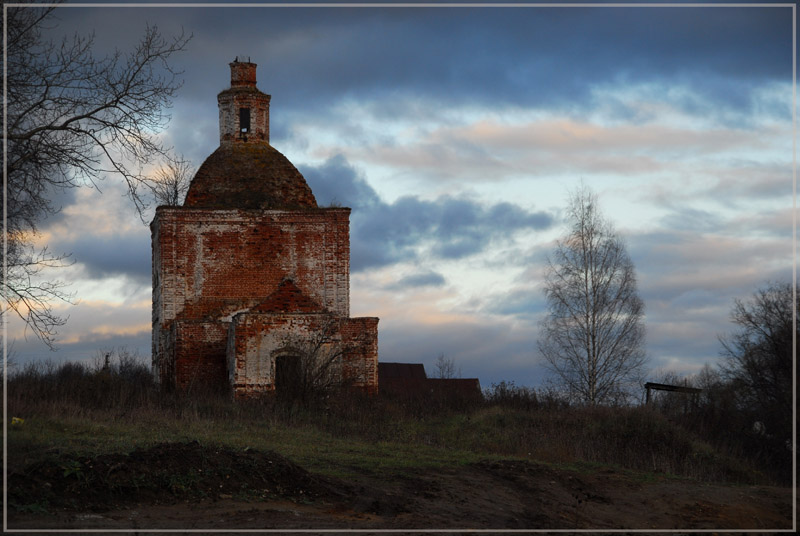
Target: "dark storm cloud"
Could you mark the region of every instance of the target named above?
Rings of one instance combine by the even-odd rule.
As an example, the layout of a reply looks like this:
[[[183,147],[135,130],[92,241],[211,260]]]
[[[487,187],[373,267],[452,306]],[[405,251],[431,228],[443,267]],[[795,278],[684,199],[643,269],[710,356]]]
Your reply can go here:
[[[258,64],[258,88],[272,95],[271,139],[279,146],[288,139],[300,144],[311,142],[293,133],[292,125],[310,120],[321,126],[334,124],[342,132],[356,125],[356,119],[342,113],[338,103],[355,102],[376,120],[446,118],[447,111],[460,106],[543,109],[577,117],[598,108],[623,121],[646,122],[650,112],[634,106],[627,91],[635,88],[641,96],[728,125],[746,124],[756,111],[776,117],[791,117],[790,99],[756,100],[756,90],[772,80],[791,82],[791,10],[778,8],[539,8],[517,9],[483,8],[329,8],[96,8],[60,8],[59,33],[96,33],[96,55],[115,49],[132,50],[148,24],[156,24],[165,36],[193,34],[187,49],[170,60],[185,81],[177,96],[168,135],[174,147],[198,165],[218,145],[216,95],[228,86],[230,61],[242,54]],[[470,249],[468,242],[455,248]]]
[[[695,233],[712,231],[720,228],[723,225],[722,216],[709,211],[690,207],[668,207],[672,210],[662,218],[661,223],[664,228],[670,229],[676,231],[691,231]]]
[[[59,213],[42,221],[39,230],[44,234],[49,234],[48,247],[55,254],[64,254],[83,269],[83,276],[91,279],[119,276],[125,276],[138,284],[149,284],[151,279],[151,255],[150,232],[142,223],[132,203],[126,195],[126,186],[114,177],[100,184],[100,188],[74,187],[53,192],[50,198],[54,205],[63,208]]]
[[[491,314],[508,315],[516,317],[523,317],[535,319],[547,310],[547,307],[543,290],[539,289],[525,288],[516,288],[511,291],[504,294],[490,297],[484,309]]]
[[[134,334],[111,332],[103,334],[87,334],[78,340],[66,342],[57,341],[57,352],[48,351],[35,337],[23,338],[14,340],[10,353],[12,358],[19,356],[18,366],[24,366],[28,363],[37,362],[52,362],[56,364],[67,362],[85,362],[92,365],[96,357],[102,353],[112,350],[119,350],[123,349],[140,358],[145,364],[149,365],[152,341],[152,333],[150,329],[146,329]],[[73,315],[70,320],[75,320]]]
[[[59,246],[71,252],[71,258],[76,262],[83,265],[86,275],[90,278],[102,278],[123,275],[142,283],[149,283],[152,277],[150,235],[145,229],[140,229],[138,233],[134,233],[80,237],[72,241],[65,241],[59,242]]]
[[[511,203],[503,202],[488,206],[475,200],[442,196],[432,201],[421,199],[415,196],[405,196],[391,203],[384,202],[343,156],[339,155],[318,166],[299,166],[316,196],[321,206],[334,202],[353,208],[351,219],[351,269],[355,272],[365,269],[417,258],[417,248],[428,244],[432,258],[459,259],[482,252],[495,240],[501,240],[511,233],[521,230],[544,230],[554,223],[553,216],[543,211],[531,212]]]
[[[386,204],[354,217],[353,242],[357,245],[353,249],[352,265],[354,270],[417,258],[417,245],[430,244],[432,257],[443,259],[460,259],[484,251],[494,239],[502,239],[512,232],[523,229],[540,230],[548,228],[554,219],[544,212],[529,213],[518,207],[513,207],[518,213],[516,217],[506,222],[495,218],[497,205],[488,207],[476,201],[445,196],[429,201],[409,196],[401,198],[390,204]],[[357,256],[365,250],[370,252],[363,257]],[[375,256],[376,250],[383,253]]]
[[[396,282],[386,287],[391,290],[401,290],[425,287],[442,287],[446,282],[444,276],[439,273],[431,271],[428,271],[403,277]]]
[[[340,204],[351,208],[356,212],[373,208],[382,203],[374,190],[347,161],[343,155],[336,155],[318,167],[299,165],[299,169],[311,187],[319,205]]]
[[[76,188],[71,188],[51,187],[46,194],[46,198],[51,207],[54,212],[45,216],[39,227],[44,228],[60,224],[66,217],[63,211],[64,207],[70,206],[76,202]]]
[[[401,102],[410,97],[438,103],[501,106],[555,107],[576,114],[591,106],[594,88],[655,84],[655,92],[685,109],[707,112],[710,102],[719,110],[751,111],[754,85],[777,79],[789,83],[792,73],[792,10],[772,7],[552,8],[507,9],[493,8],[358,8],[311,9],[307,8],[196,8],[134,9],[95,8],[63,10],[66,22],[98,31],[98,46],[134,40],[147,22],[158,22],[167,34],[183,29],[195,35],[187,52],[175,59],[187,78],[180,96],[206,101],[226,86],[228,61],[243,53],[259,64],[259,87],[279,97],[287,112],[322,113],[344,97],[364,102],[387,96],[386,103],[374,109],[377,118],[408,114]],[[663,91],[662,82],[692,86],[691,94],[674,94]],[[122,14],[127,24],[121,30],[102,35],[103,27]],[[624,100],[617,103],[623,115],[626,110]]]
[[[293,108],[309,107],[317,114],[315,103],[324,106],[343,97],[367,100],[391,96],[373,110],[377,119],[409,114],[402,98],[421,99],[447,105],[522,106],[538,108],[558,108],[571,113],[580,113],[593,105],[594,88],[654,85],[658,97],[692,113],[751,112],[754,86],[768,80],[791,81],[791,17],[788,10],[722,9],[619,9],[449,10],[419,10],[398,18],[386,10],[364,14],[359,12],[333,13],[323,31],[306,33],[308,45],[287,51],[288,57],[268,59],[266,67],[274,72],[274,93],[288,95],[287,105]],[[674,94],[664,91],[663,83],[691,86],[691,92]],[[621,113],[626,112],[625,101],[619,102]]]

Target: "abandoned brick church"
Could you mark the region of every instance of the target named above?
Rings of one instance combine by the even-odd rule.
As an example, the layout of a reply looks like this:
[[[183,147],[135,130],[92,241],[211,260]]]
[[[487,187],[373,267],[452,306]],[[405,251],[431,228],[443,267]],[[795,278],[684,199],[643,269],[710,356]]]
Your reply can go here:
[[[256,88],[256,64],[236,60],[231,63],[231,87],[218,94],[220,145],[201,165],[191,183],[183,206],[159,206],[151,226],[153,259],[153,370],[163,387],[185,391],[199,388],[231,386],[235,397],[247,397],[278,390],[296,380],[299,340],[322,347],[336,360],[332,369],[345,382],[373,393],[378,391],[377,318],[349,318],[349,208],[320,208],[307,182],[289,160],[269,144],[269,97]]]

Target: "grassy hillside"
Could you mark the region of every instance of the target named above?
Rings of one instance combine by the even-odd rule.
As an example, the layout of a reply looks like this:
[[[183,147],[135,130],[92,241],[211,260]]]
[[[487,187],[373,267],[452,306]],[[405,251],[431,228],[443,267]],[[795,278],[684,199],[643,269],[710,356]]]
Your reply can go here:
[[[370,472],[393,476],[410,467],[424,468],[472,463],[480,459],[516,458],[573,466],[609,465],[646,474],[663,474],[717,482],[786,484],[777,474],[723,445],[715,445],[658,412],[642,407],[593,408],[571,407],[554,397],[503,384],[488,391],[486,401],[391,399],[345,394],[330,396],[310,406],[299,406],[270,399],[234,404],[226,394],[196,393],[181,397],[162,395],[152,381],[146,368],[128,359],[105,369],[74,364],[30,367],[11,376],[8,385],[9,416],[25,420],[22,424],[9,424],[9,467],[18,468],[65,453],[90,455],[128,452],[166,442],[193,441],[239,449],[272,450],[313,472],[344,477],[350,472]]]

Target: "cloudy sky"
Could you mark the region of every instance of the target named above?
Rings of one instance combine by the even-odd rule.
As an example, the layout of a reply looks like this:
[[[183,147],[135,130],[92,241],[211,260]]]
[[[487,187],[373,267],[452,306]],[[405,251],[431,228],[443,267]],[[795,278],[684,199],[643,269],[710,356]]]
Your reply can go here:
[[[718,335],[730,331],[729,313],[734,297],[746,297],[767,280],[790,280],[792,273],[792,31],[792,6],[774,7],[616,7],[599,4],[593,7],[262,7],[61,7],[56,33],[95,32],[96,54],[133,47],[149,22],[169,36],[183,30],[194,35],[186,51],[174,59],[185,81],[172,110],[165,138],[197,166],[218,146],[216,94],[229,84],[229,64],[238,54],[258,64],[258,88],[271,95],[271,143],[300,169],[322,205],[333,202],[351,207],[351,316],[379,316],[380,360],[425,363],[429,374],[440,352],[454,359],[464,377],[479,377],[484,387],[504,379],[535,387],[546,377],[536,350],[537,324],[546,312],[542,289],[544,263],[567,226],[563,218],[568,194],[583,182],[597,193],[603,211],[627,242],[646,309],[647,345],[651,369],[689,374],[718,361]],[[54,275],[69,282],[78,302],[56,306],[68,318],[54,354],[12,322],[8,329],[17,361],[83,359],[102,349],[124,346],[150,357],[150,235],[112,175],[97,190],[78,188],[59,197],[63,212],[44,223],[42,238],[54,252],[72,253],[75,265]]]

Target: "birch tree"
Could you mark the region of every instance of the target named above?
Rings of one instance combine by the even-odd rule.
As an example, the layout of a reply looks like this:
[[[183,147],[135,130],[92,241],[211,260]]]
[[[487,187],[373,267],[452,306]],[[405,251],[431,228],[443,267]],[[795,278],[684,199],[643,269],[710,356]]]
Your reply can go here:
[[[557,245],[556,250],[548,260],[545,277],[545,293],[549,314],[541,323],[538,347],[546,366],[574,398],[591,405],[611,402],[624,398],[627,391],[639,381],[646,361],[644,317],[644,305],[638,294],[634,266],[623,241],[599,211],[596,196],[585,186],[571,196],[567,214],[570,222],[570,231]]]

